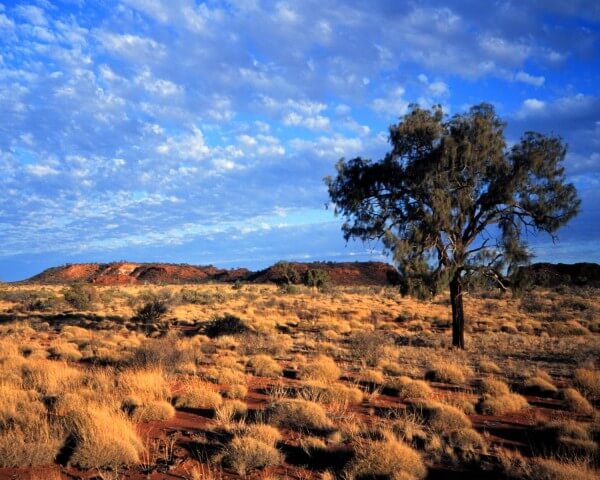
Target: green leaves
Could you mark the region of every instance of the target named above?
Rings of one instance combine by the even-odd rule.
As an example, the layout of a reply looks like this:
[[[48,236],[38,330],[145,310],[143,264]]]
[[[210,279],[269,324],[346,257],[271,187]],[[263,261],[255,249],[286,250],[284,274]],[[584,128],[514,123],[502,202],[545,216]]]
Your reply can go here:
[[[435,294],[457,273],[465,277],[469,272],[489,269],[495,276],[504,263],[525,262],[529,257],[526,241],[527,232],[543,231],[553,234],[578,213],[580,203],[573,185],[566,182],[562,165],[567,149],[559,137],[526,132],[518,144],[507,150],[504,134],[505,123],[496,115],[493,106],[483,103],[473,107],[466,113],[446,118],[439,106],[426,110],[413,105],[411,111],[389,129],[390,151],[382,160],[375,162],[358,157],[347,161],[341,159],[337,166],[337,176],[325,179],[336,213],[344,217],[343,231],[346,239],[353,237],[365,240],[383,240],[384,248],[392,253],[406,284],[406,290],[419,290],[423,293]]]

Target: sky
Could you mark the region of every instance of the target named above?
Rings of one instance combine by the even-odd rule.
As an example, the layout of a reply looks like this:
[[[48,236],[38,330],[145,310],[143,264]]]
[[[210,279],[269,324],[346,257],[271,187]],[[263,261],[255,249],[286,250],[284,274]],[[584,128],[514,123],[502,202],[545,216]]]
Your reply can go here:
[[[343,241],[341,220],[332,214],[324,181],[341,157],[381,158],[389,148],[387,128],[407,112],[412,102],[427,108],[440,103],[450,116],[483,101],[493,104],[507,124],[507,141],[515,143],[526,129],[561,135],[570,146],[565,162],[568,179],[576,185],[583,203],[580,215],[560,231],[558,243],[542,235],[531,239],[537,261],[600,261],[600,2],[547,0],[483,2],[479,0],[437,1],[318,0],[286,1],[240,0],[198,2],[194,0],[32,0],[24,2],[0,0],[0,199],[0,280],[22,280],[50,266],[79,262],[154,261],[262,268],[279,260],[386,260],[378,245]]]

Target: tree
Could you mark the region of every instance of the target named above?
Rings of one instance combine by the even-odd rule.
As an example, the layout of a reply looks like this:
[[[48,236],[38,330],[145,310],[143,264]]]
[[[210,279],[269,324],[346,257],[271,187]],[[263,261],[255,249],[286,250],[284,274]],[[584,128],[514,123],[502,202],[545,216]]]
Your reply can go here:
[[[525,238],[531,233],[546,232],[555,239],[556,231],[578,213],[580,204],[575,187],[566,181],[562,164],[567,150],[560,138],[527,131],[518,143],[508,149],[504,134],[505,123],[500,120],[491,105],[483,103],[471,108],[467,113],[446,117],[439,106],[426,110],[412,104],[410,112],[389,128],[390,152],[381,160],[376,162],[358,157],[347,161],[341,159],[337,165],[337,176],[325,178],[336,214],[346,217],[342,227],[346,241],[353,237],[364,241],[381,240],[385,250],[392,254],[401,275],[403,292],[423,297],[434,295],[449,286],[452,311],[452,345],[464,349],[463,293],[468,280],[473,273],[487,276],[502,284],[506,266],[526,263],[531,255]]]

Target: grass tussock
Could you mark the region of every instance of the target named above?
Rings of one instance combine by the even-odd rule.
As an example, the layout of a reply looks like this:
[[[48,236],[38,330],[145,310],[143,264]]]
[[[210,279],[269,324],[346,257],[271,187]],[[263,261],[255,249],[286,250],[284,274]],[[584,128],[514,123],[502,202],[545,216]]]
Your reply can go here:
[[[283,460],[283,456],[273,445],[263,442],[258,439],[248,436],[233,437],[233,439],[224,449],[222,462],[225,467],[229,468],[239,475],[245,476],[253,470],[262,469],[266,467],[280,465]]]
[[[425,375],[426,380],[444,383],[455,384],[462,384],[466,383],[468,377],[472,376],[473,372],[468,366],[449,361],[443,362],[433,362]]]
[[[397,392],[397,396],[404,402],[410,402],[422,399],[427,399],[433,397],[433,391],[427,383],[421,380],[414,380],[405,376],[400,376],[388,382],[387,386]]]
[[[253,373],[258,376],[275,378],[281,376],[283,370],[280,364],[270,356],[263,354],[259,354],[251,357],[248,362],[248,366],[252,369]]]
[[[271,404],[269,408],[269,422],[281,427],[285,427],[300,430],[306,429],[317,430],[323,430],[330,429],[333,425],[322,406],[314,402],[298,399],[282,399]]]
[[[573,388],[567,388],[559,391],[559,397],[565,404],[568,410],[573,412],[582,414],[587,415],[592,415],[594,412],[594,408],[586,398]]]
[[[105,468],[138,463],[144,447],[136,432],[134,424],[123,414],[111,411],[106,408],[92,405],[88,406],[70,413],[66,420],[69,429],[74,439],[75,447],[72,455],[69,459],[69,463],[84,469],[95,468]]]
[[[354,445],[355,456],[348,469],[346,477],[353,480],[369,478],[385,478],[393,480],[420,480],[426,477],[427,469],[419,453],[408,445],[395,439],[391,434],[382,440],[359,440]]]
[[[581,368],[574,371],[574,379],[575,383],[589,399],[597,401],[600,400],[600,370]]]
[[[179,390],[174,399],[174,404],[176,408],[216,409],[224,402],[221,395],[212,384],[195,379],[185,383]]]
[[[436,431],[441,432],[472,427],[471,422],[464,412],[456,407],[435,401],[422,401],[414,404],[411,410],[424,420],[423,421],[427,426]]]
[[[341,371],[333,359],[324,355],[318,355],[304,365],[301,366],[299,373],[299,377],[303,380],[311,380],[327,382],[332,382],[337,380],[341,376]]]

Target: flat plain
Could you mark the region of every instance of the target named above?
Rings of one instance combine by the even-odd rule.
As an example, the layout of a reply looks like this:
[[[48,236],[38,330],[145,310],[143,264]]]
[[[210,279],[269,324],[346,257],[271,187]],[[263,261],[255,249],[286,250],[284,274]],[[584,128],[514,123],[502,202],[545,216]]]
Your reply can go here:
[[[0,478],[47,479],[108,478],[195,479],[204,478],[375,479],[493,479],[570,480],[598,478],[600,427],[600,302],[597,288],[534,289],[519,295],[482,290],[466,296],[467,350],[451,349],[450,309],[446,293],[428,302],[402,297],[393,287],[332,287],[322,290],[300,286],[229,284],[150,286],[83,286],[22,284],[0,286]]]

